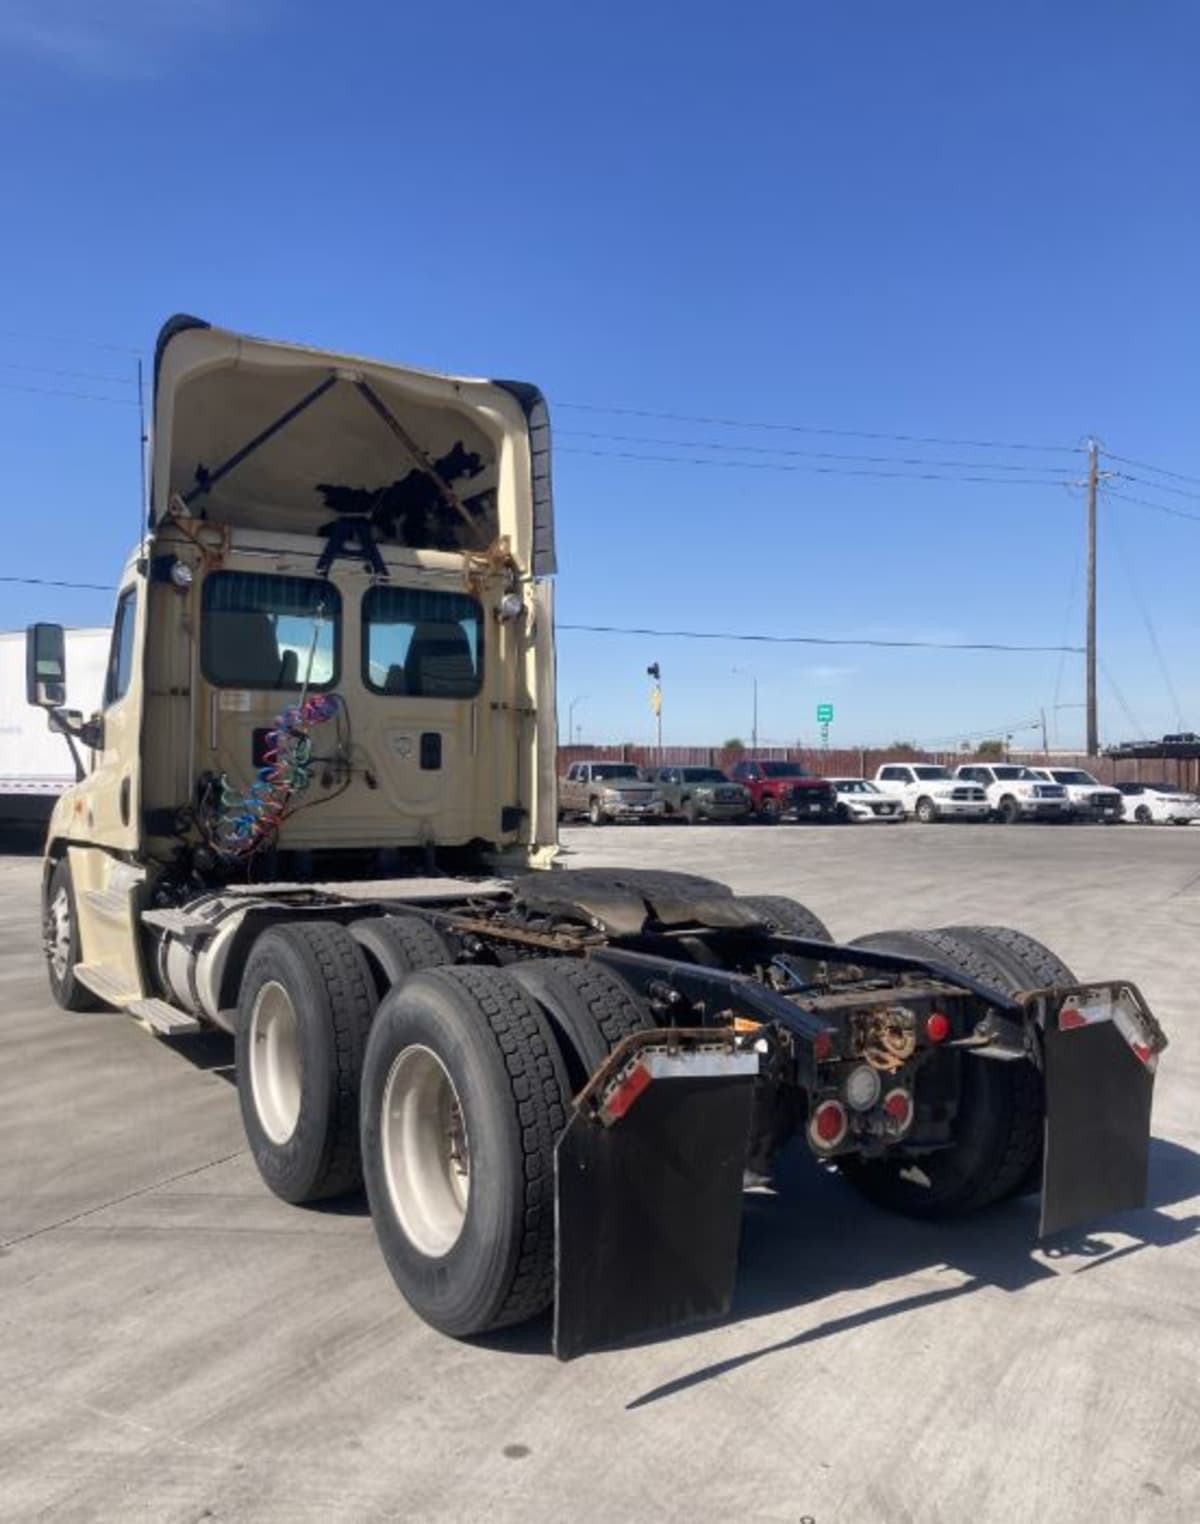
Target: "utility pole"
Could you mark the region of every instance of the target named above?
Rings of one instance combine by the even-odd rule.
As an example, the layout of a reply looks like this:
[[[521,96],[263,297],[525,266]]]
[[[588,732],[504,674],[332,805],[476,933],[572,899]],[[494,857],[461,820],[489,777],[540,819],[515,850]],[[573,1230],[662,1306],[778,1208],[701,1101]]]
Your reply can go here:
[[[756,754],[758,745],[758,685],[757,676],[741,668],[735,667],[730,670],[735,674],[751,676],[752,682],[753,703],[752,716],[752,731],[751,752]]]
[[[656,742],[657,758],[660,766],[662,762],[662,702],[661,669],[659,662],[655,662],[647,667],[647,673],[654,681],[650,699],[652,710],[656,718]]]
[[[1097,499],[1099,479],[1099,445],[1094,439],[1089,442],[1087,489],[1087,574],[1086,655],[1086,750],[1089,757],[1096,757],[1099,751],[1097,706],[1097,634],[1096,605],[1097,515]]]
[[[1048,746],[1047,729],[1046,712],[1043,706],[1040,711],[1040,720],[1042,739],[1042,749],[1044,758],[1048,756]]]

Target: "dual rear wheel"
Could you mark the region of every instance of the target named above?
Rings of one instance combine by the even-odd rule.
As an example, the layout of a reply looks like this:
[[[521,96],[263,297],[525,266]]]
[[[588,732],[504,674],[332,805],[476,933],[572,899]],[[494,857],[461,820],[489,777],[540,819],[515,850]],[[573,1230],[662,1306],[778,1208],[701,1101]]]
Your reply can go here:
[[[599,965],[572,959],[539,960],[513,969],[450,966],[452,953],[433,928],[416,917],[385,917],[344,927],[327,922],[287,923],[262,933],[246,965],[239,1010],[236,1068],[244,1125],[256,1163],[270,1189],[290,1203],[313,1202],[365,1187],[383,1256],[402,1293],[421,1316],[446,1333],[462,1337],[527,1319],[550,1304],[554,1270],[554,1151],[572,1096],[619,1040],[651,1024],[649,1012],[622,981]]]

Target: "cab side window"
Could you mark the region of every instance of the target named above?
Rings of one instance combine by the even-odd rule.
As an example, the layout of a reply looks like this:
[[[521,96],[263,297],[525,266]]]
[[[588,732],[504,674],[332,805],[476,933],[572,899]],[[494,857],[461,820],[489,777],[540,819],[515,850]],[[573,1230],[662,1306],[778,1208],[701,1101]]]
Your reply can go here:
[[[104,692],[104,705],[107,707],[120,701],[127,691],[132,677],[136,610],[136,588],[129,588],[120,595],[115,613],[112,639]]]

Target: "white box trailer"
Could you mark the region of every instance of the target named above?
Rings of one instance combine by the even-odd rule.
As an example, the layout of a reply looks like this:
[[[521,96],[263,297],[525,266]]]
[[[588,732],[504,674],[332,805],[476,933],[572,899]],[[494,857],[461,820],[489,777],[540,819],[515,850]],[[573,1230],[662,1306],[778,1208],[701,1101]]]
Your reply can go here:
[[[53,804],[62,791],[76,781],[74,764],[66,738],[50,730],[44,714],[27,705],[25,683],[26,644],[25,631],[0,633],[0,830],[18,826],[43,826],[49,819]],[[66,630],[68,685],[66,708],[81,711],[86,718],[100,709],[110,637],[108,628],[76,628]]]

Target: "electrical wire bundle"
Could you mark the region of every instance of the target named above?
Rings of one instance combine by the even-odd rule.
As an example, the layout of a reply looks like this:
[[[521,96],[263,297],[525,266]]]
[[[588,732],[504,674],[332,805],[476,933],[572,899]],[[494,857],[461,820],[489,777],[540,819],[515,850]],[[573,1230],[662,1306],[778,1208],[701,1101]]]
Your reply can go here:
[[[277,833],[293,799],[309,787],[312,776],[312,746],[309,728],[334,718],[340,707],[336,694],[313,695],[284,710],[266,736],[264,762],[244,795],[231,789],[227,776],[222,775],[220,814],[215,831],[215,847],[225,859],[245,858],[271,840]]]

